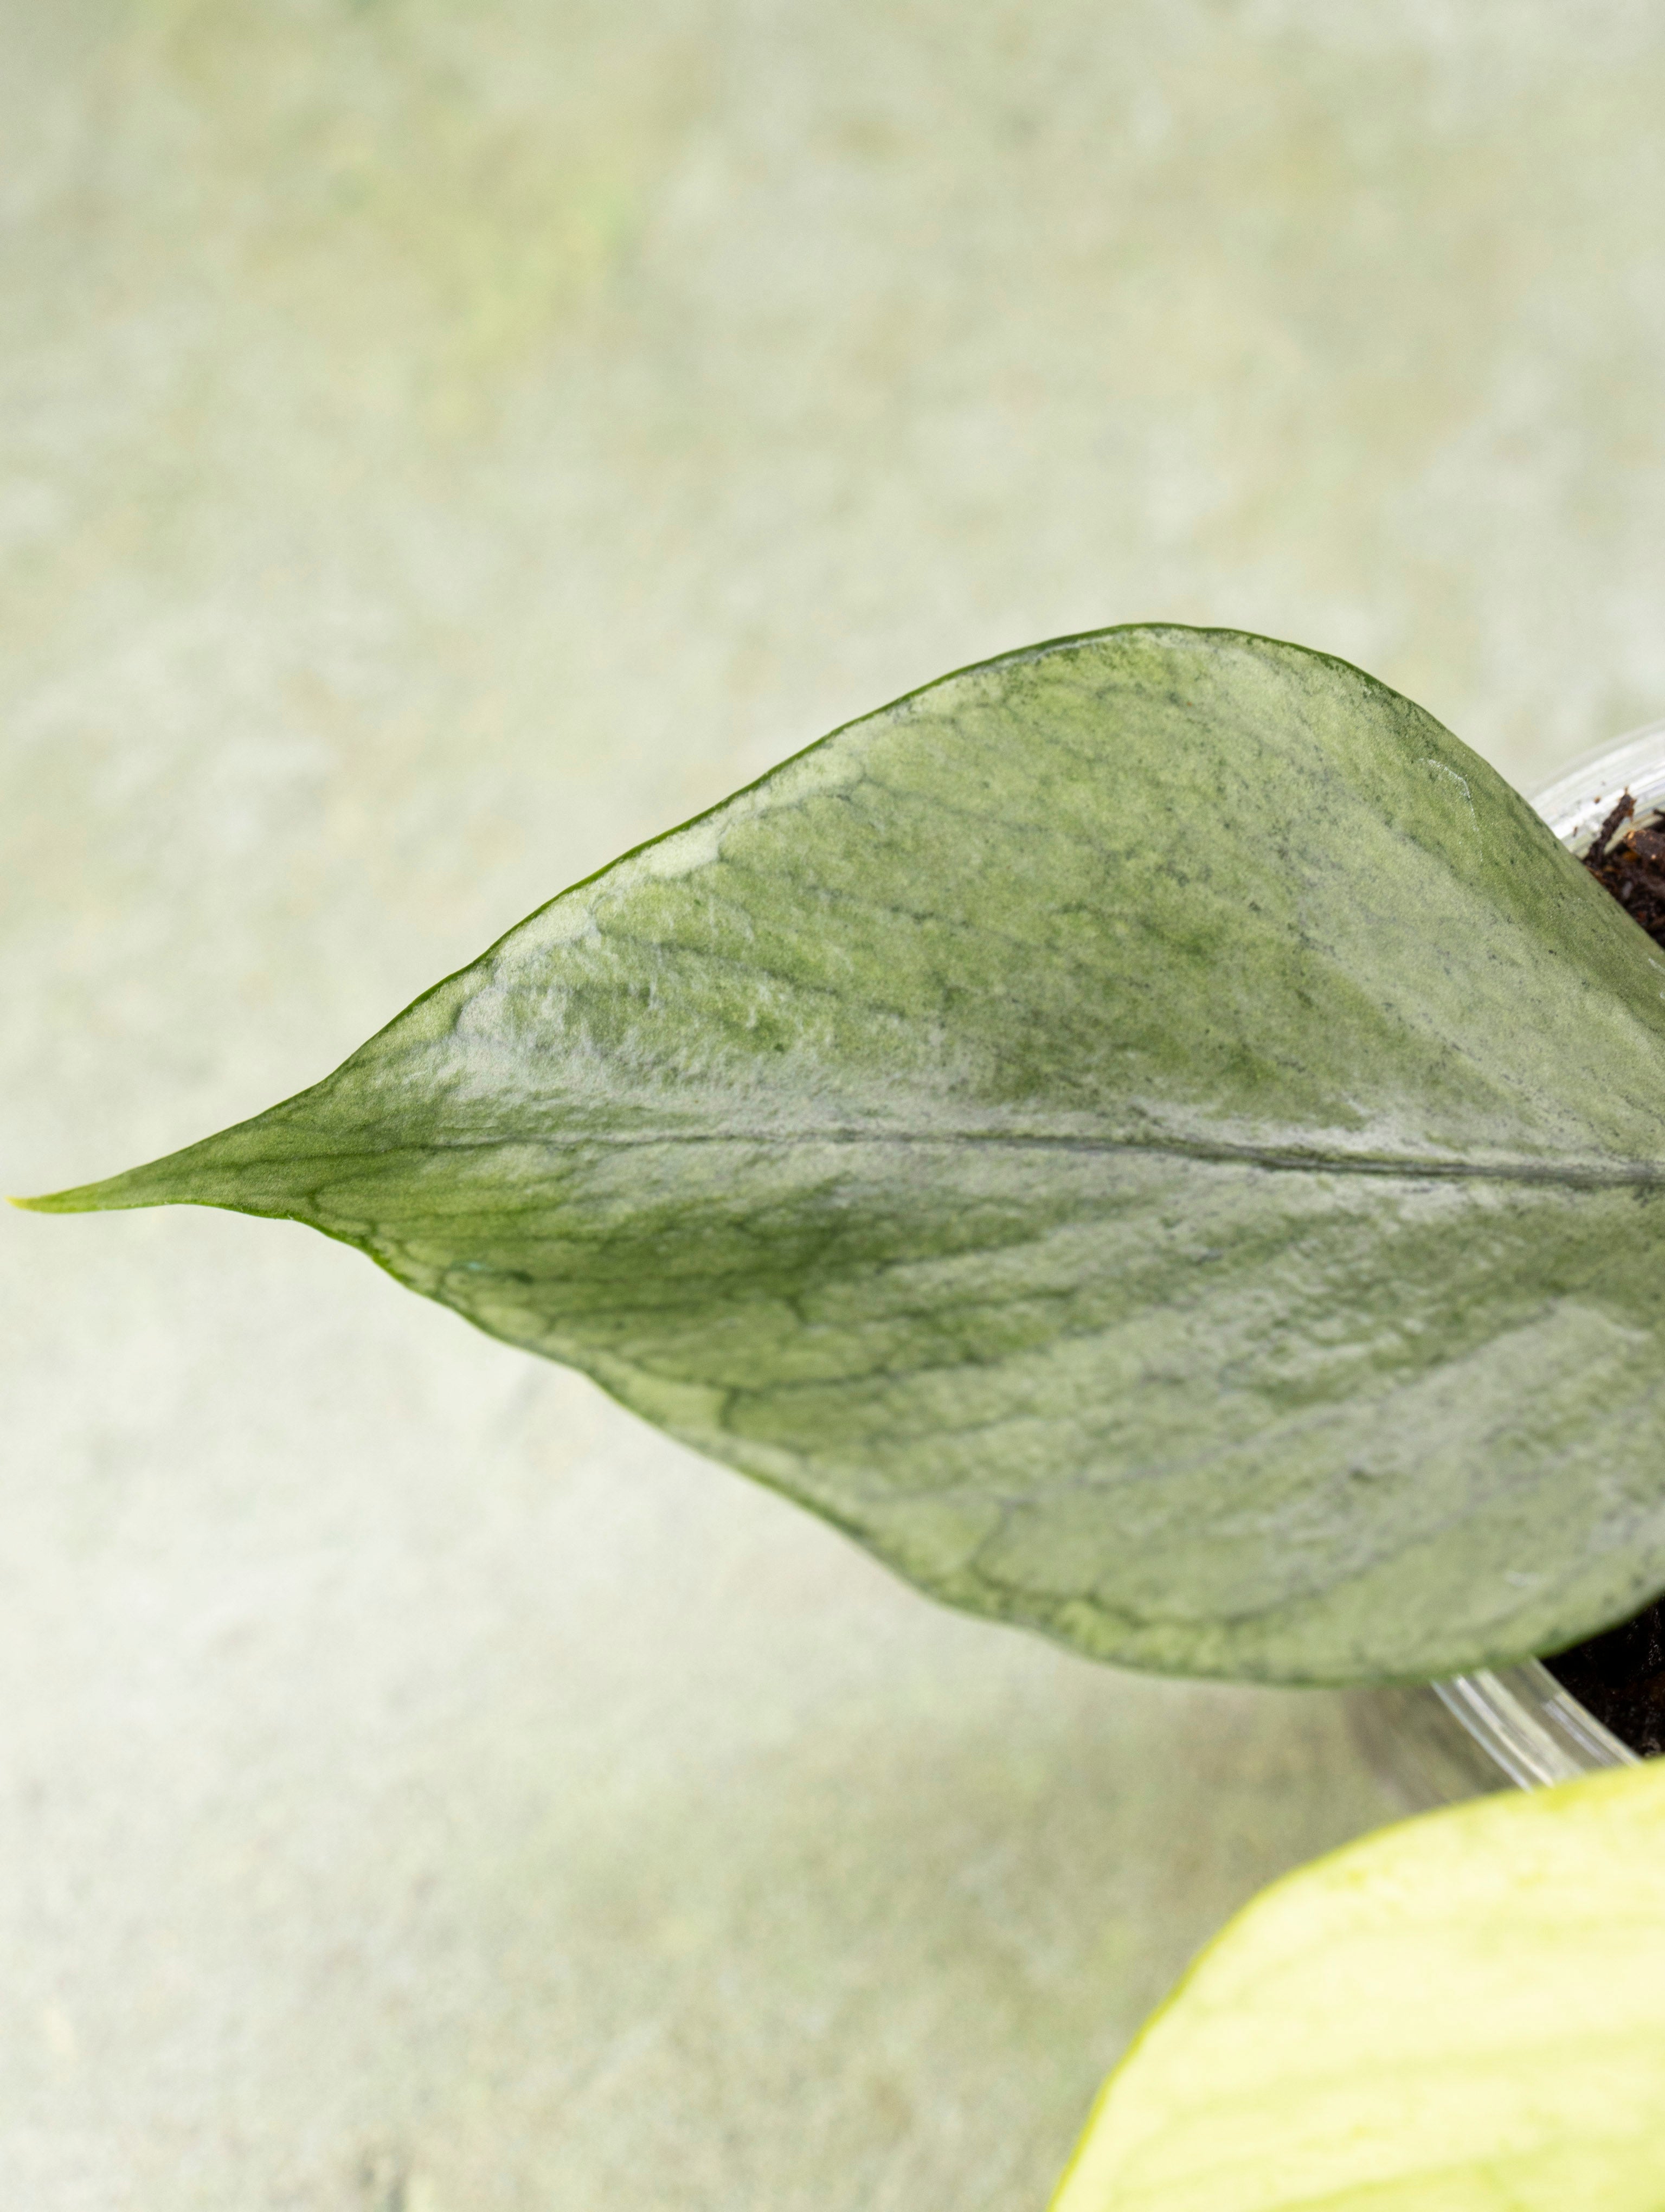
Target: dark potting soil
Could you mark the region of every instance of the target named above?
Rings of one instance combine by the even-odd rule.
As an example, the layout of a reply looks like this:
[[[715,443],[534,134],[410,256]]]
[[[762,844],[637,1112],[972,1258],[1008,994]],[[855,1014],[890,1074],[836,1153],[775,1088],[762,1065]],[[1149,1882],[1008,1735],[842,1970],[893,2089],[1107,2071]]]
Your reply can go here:
[[[1584,866],[1658,943],[1665,944],[1665,816],[1656,812],[1643,822],[1636,822],[1634,798],[1626,791],[1611,810],[1583,859]]]
[[[1665,1753],[1665,1598],[1661,1598],[1622,1625],[1543,1661],[1561,1684],[1619,1739],[1644,1757]],[[1627,792],[1613,807],[1583,858],[1585,866],[1656,941],[1665,947],[1665,815],[1636,823],[1634,799]]]
[[[1665,1601],[1656,1601],[1629,1621],[1543,1662],[1558,1680],[1611,1732],[1642,1755],[1653,1757],[1665,1752]]]

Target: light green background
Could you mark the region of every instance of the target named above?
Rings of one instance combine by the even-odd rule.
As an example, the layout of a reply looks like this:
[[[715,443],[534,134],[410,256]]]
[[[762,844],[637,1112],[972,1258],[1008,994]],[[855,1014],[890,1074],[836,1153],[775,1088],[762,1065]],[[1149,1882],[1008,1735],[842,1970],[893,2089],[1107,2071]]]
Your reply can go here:
[[[4,0],[0,10],[4,1178],[37,1190],[124,1167],[297,1089],[544,896],[838,722],[956,665],[1048,635],[1139,617],[1234,623],[1342,653],[1408,691],[1520,781],[1665,706],[1665,22],[1650,0],[1130,0],[643,1]],[[1384,1815],[1335,1700],[1141,1681],[931,1609],[809,1519],[657,1438],[573,1377],[520,1360],[306,1232],[189,1213],[0,1223],[5,1458],[0,1595],[0,2200],[26,2212],[1019,2212],[1041,2206],[1099,2073],[1193,1948],[1263,1879]]]

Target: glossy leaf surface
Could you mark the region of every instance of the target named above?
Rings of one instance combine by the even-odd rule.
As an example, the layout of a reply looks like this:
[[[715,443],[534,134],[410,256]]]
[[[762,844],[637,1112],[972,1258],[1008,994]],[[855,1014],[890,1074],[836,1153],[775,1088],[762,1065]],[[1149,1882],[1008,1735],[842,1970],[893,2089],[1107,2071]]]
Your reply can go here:
[[[1058,643],[964,672],[834,734],[716,809],[568,890],[401,1015],[323,1083],[264,1115],[146,1169],[40,1203],[59,1210],[191,1200],[309,1221],[502,1339],[576,1366],[671,1434],[809,1504],[936,1595],[1133,1665],[1297,1681],[1426,1675],[1571,1641],[1665,1583],[1665,1415],[1659,1354],[1665,962],[1494,773],[1418,708],[1339,661],[1240,634],[1139,627]]]
[[[1052,2212],[1656,2212],[1665,2201],[1665,1769],[1651,1765],[1544,1790],[1487,1798],[1379,1833],[1286,1879],[1255,1899],[1204,1954],[1107,2086]]]

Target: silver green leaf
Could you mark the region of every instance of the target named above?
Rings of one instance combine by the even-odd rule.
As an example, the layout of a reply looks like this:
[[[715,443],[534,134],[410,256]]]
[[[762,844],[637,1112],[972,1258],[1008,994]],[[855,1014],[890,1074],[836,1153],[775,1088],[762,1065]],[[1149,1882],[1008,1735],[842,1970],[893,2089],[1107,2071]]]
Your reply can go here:
[[[501,1339],[575,1366],[674,1436],[809,1504],[938,1597],[1138,1667],[1291,1681],[1423,1677],[1564,1644],[1621,1615],[1665,1582],[1665,1412],[1657,1328],[1665,1294],[1665,960],[1493,772],[1415,705],[1334,659],[1232,632],[1136,626],[1056,642],[961,672],[835,733],[714,809],[567,891],[407,1010],[319,1086],[150,1167],[37,1203],[55,1211],[191,1201],[308,1221]]]

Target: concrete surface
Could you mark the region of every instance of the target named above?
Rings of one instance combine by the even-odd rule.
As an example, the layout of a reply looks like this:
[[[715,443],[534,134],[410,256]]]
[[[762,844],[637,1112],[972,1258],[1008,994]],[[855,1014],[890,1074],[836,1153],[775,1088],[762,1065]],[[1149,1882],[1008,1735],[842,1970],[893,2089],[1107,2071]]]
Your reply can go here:
[[[0,0],[3,1176],[33,1190],[112,1171],[295,1090],[546,895],[837,722],[957,664],[1045,635],[1141,616],[1234,623],[1342,652],[1409,691],[1518,779],[1664,708],[1665,22],[1646,4],[1337,0],[859,0],[835,10],[775,1]],[[1385,1814],[1333,1699],[1141,1681],[932,1610],[811,1521],[654,1437],[576,1379],[516,1358],[304,1231],[191,1213],[0,1223],[5,1455],[0,1587],[0,2203],[43,2212],[1038,2212],[1100,2072],[1194,1947],[1258,1883]]]

